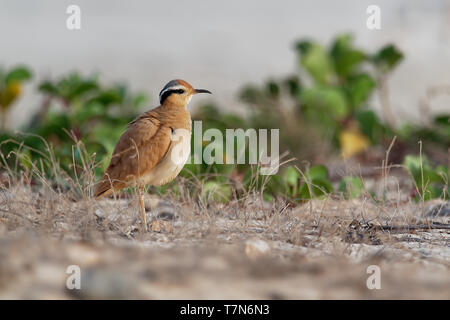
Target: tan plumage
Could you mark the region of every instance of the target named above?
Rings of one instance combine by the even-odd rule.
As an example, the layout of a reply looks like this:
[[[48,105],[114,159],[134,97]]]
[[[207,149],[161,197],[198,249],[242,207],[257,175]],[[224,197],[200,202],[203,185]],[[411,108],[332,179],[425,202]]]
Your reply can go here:
[[[171,80],[163,89],[160,94],[161,105],[158,107],[143,114],[130,123],[120,138],[115,148],[109,165],[95,190],[95,197],[99,198],[110,195],[126,187],[136,186],[141,190],[146,185],[161,185],[169,182],[177,176],[189,156],[191,129],[191,118],[186,106],[193,94],[204,92],[211,93],[202,89],[195,89],[184,80]],[[145,211],[143,207],[142,192],[140,192],[141,213],[146,227]]]
[[[189,112],[185,109],[178,110],[174,107],[165,106],[165,107],[160,106],[155,109],[147,112],[142,115],[129,124],[128,128],[120,138],[115,148],[109,165],[100,184],[96,189],[95,196],[99,197],[107,195],[136,183],[139,184],[137,179],[148,174],[163,160],[171,146],[172,142],[172,134],[173,130],[181,128],[191,132],[191,120]],[[156,183],[157,186],[162,183]]]

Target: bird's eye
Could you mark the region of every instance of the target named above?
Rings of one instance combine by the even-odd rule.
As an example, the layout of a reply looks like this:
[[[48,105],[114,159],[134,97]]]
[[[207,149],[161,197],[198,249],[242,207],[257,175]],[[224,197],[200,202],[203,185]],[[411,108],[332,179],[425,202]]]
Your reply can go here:
[[[180,90],[177,90],[178,95],[179,94],[183,94],[185,91],[182,89],[178,89]]]

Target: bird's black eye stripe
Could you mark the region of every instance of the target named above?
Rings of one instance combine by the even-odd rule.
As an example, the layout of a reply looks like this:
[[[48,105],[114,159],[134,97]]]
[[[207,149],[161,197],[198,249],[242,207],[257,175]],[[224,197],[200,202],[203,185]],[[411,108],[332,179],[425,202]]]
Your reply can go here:
[[[162,104],[170,95],[174,93],[178,94],[182,94],[186,91],[183,89],[172,89],[174,90],[169,90],[165,91],[161,97],[160,98],[160,103]]]

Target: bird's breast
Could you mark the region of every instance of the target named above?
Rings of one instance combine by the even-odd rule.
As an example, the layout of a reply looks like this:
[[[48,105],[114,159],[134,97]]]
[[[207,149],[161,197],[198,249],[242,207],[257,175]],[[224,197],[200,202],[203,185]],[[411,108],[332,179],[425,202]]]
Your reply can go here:
[[[186,129],[175,129],[172,133],[171,142],[166,154],[164,157],[152,170],[141,177],[141,184],[149,184],[157,186],[165,184],[174,179],[179,173],[189,158],[190,154],[191,131]]]

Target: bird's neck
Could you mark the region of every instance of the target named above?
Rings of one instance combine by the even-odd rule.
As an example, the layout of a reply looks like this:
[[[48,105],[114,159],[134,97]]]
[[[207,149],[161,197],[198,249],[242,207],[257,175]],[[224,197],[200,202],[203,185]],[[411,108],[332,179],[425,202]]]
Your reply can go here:
[[[159,112],[161,116],[160,119],[165,124],[174,128],[183,128],[191,131],[191,118],[190,113],[185,106],[172,104],[163,104],[160,108]]]

